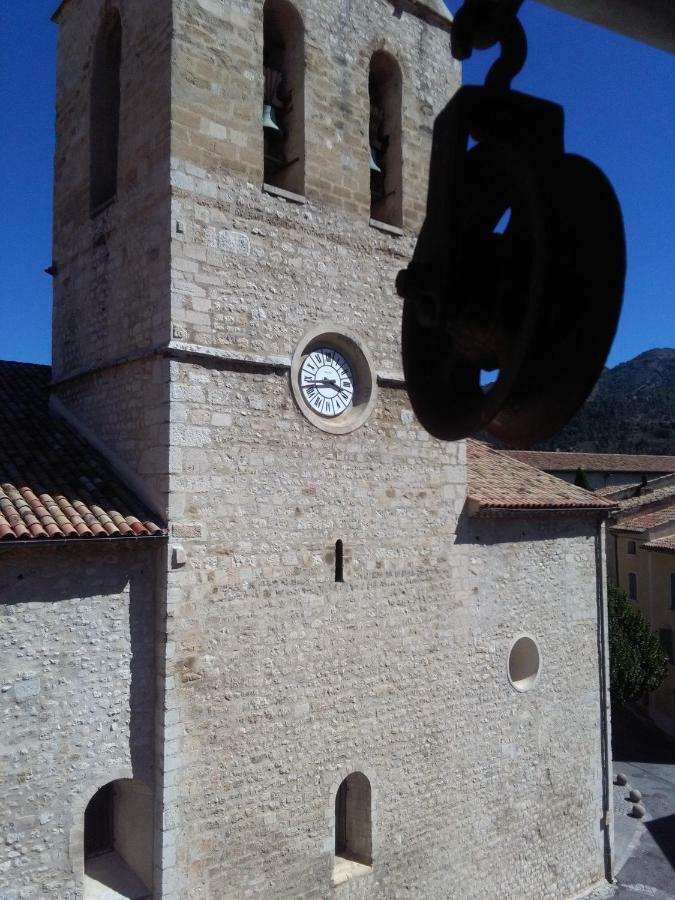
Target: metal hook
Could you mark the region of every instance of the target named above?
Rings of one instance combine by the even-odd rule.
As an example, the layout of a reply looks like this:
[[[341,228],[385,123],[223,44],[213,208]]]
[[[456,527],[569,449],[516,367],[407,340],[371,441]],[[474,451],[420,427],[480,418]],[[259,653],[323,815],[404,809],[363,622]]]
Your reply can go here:
[[[490,69],[486,78],[485,87],[492,90],[507,91],[511,88],[511,83],[513,79],[522,69],[526,61],[528,45],[525,31],[519,20],[515,17],[503,23],[502,30],[500,34],[501,54]]]
[[[470,58],[474,49],[487,49],[493,46],[500,40],[505,26],[510,20],[515,19],[524,0],[465,0],[454,19],[451,32],[451,47],[454,58],[464,60]]]

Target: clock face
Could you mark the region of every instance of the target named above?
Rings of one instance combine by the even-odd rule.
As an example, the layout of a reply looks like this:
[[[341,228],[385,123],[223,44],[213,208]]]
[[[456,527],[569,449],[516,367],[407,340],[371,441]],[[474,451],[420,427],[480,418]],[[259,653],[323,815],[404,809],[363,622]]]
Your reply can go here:
[[[348,362],[339,352],[329,347],[319,347],[309,353],[302,363],[299,374],[300,387],[302,396],[306,402],[314,411],[327,418],[334,418],[341,415],[351,408],[354,395],[354,384],[352,371]]]

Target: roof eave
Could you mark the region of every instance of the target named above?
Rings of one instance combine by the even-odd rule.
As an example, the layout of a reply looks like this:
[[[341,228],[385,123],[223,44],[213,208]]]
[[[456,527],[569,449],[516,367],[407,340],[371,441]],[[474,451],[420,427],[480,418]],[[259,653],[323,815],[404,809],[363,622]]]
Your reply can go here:
[[[443,15],[430,8],[426,3],[421,0],[389,0],[389,2],[394,8],[396,14],[400,15],[401,12],[405,12],[421,20],[427,24],[440,29],[450,34],[452,30],[452,22],[449,9],[447,18]]]
[[[675,555],[675,547],[660,546],[656,546],[650,543],[646,543],[641,545],[641,549],[644,549],[650,552],[663,553],[669,553]]]
[[[586,507],[560,506],[537,507],[527,506],[495,506],[483,504],[474,499],[469,502],[468,507],[469,516],[473,518],[505,518],[574,515],[593,516],[605,519],[611,514],[614,508],[592,506]]]
[[[103,543],[112,546],[122,543],[157,542],[168,539],[168,533],[164,532],[156,535],[110,536],[102,537],[60,538],[62,537],[48,538],[5,539],[0,542],[0,550],[12,548],[21,548],[38,545],[61,546],[86,546]]]

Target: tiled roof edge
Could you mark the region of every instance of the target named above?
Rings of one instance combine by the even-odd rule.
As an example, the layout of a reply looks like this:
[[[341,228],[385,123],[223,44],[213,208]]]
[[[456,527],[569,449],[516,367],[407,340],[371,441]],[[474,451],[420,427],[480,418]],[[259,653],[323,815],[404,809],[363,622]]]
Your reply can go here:
[[[648,542],[641,545],[642,548],[647,550],[651,552],[655,552],[668,553],[675,554],[675,544],[670,546],[656,542]]]
[[[503,449],[499,451],[515,460],[538,468],[559,471],[571,471],[580,467],[588,471],[604,471],[608,470],[641,472],[646,471],[652,466],[651,471],[659,472],[665,475],[675,472],[675,456],[650,454],[594,453],[567,451],[548,451]],[[619,460],[626,465],[619,466],[610,464]],[[590,467],[594,462],[598,468]],[[545,461],[550,465],[543,465]],[[538,458],[540,462],[534,462]]]
[[[89,444],[102,455],[113,470],[129,489],[133,491],[146,507],[159,518],[163,524],[166,520],[164,512],[160,511],[161,504],[156,496],[148,490],[147,486],[136,474],[133,470],[113,454],[110,450],[87,425],[82,422],[59,398],[51,393],[49,401],[49,407],[51,412],[59,416]]]
[[[597,506],[576,506],[572,505],[562,506],[550,506],[480,505],[474,507],[475,511],[468,511],[471,518],[499,518],[531,516],[585,515],[606,518],[611,512],[611,508],[605,508]],[[474,500],[474,505],[478,502]]]

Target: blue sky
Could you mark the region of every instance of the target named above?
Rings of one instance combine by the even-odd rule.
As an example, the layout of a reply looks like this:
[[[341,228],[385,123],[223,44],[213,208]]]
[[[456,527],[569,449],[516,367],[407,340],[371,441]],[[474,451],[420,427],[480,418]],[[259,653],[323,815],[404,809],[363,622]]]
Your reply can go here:
[[[524,70],[513,86],[563,104],[567,119],[567,149],[589,157],[608,173],[621,200],[627,233],[629,267],[623,315],[609,362],[615,364],[653,347],[675,346],[675,76],[675,57],[578,21],[527,0],[520,15],[529,37],[530,53]],[[0,358],[34,362],[50,362],[51,283],[44,270],[50,263],[55,57],[56,28],[49,19],[57,0],[23,0],[19,3],[3,2],[0,16],[0,170],[4,176],[0,184]],[[480,53],[463,68],[466,83],[481,82],[494,53]],[[449,7],[456,11],[460,2],[452,0]]]

